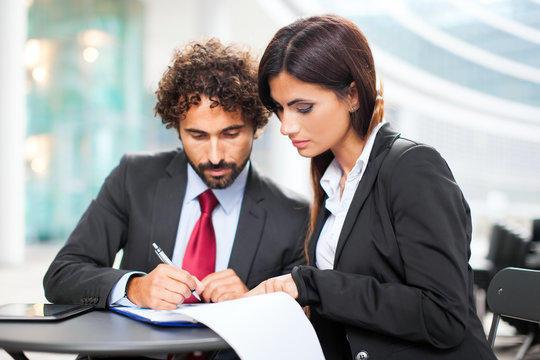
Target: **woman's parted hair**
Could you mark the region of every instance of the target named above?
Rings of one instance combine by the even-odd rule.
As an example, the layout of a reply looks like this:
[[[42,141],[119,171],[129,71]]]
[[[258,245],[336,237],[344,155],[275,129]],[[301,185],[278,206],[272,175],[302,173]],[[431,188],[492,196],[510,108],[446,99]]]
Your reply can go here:
[[[251,122],[255,131],[263,128],[267,124],[270,113],[261,102],[258,95],[257,82],[257,62],[249,51],[244,51],[233,45],[224,46],[219,40],[212,38],[205,42],[191,42],[181,49],[176,51],[172,59],[172,63],[165,72],[160,82],[156,94],[158,100],[154,110],[161,118],[166,127],[178,129],[179,122],[184,118],[191,105],[197,105],[201,100],[200,96],[204,95],[212,101],[211,107],[222,106],[225,111],[234,111],[241,110],[244,119]]]
[[[370,48],[366,39],[360,30],[353,22],[336,15],[325,15],[302,18],[282,28],[276,33],[264,52],[259,67],[258,80],[260,99],[270,111],[275,111],[276,105],[270,94],[269,79],[283,71],[301,81],[319,85],[334,92],[339,98],[344,99],[351,91],[350,85],[354,81],[360,108],[350,113],[350,118],[352,126],[362,139],[366,138],[374,127],[382,121],[384,110],[384,103],[382,95],[382,86],[377,90],[375,66]],[[312,207],[310,233],[312,232],[315,221],[326,196],[320,184],[320,180],[326,169],[334,157],[330,150],[311,158],[311,179],[314,192],[314,202]]]

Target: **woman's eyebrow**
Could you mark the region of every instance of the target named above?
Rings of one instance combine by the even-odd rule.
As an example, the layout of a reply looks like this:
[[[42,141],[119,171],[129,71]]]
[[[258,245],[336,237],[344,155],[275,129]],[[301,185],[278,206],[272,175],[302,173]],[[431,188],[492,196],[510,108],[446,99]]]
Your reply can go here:
[[[291,106],[299,102],[311,102],[311,100],[302,98],[298,98],[291,101],[286,104],[287,106]],[[271,98],[274,103],[278,105],[281,105],[275,99]]]
[[[295,99],[287,103],[287,106],[291,106],[295,104],[295,103],[302,102],[310,102],[312,101],[308,99],[298,98],[299,99]]]

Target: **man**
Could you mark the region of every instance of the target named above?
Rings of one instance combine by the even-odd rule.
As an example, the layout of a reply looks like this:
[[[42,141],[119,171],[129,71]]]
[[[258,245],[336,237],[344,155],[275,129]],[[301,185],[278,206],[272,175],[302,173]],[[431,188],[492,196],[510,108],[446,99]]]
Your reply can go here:
[[[184,149],[147,155],[126,155],[108,177],[64,246],[53,261],[44,278],[45,295],[51,302],[92,304],[99,308],[129,304],[158,309],[171,309],[187,300],[192,301],[191,291],[196,290],[205,302],[215,302],[237,298],[267,278],[290,272],[293,267],[304,262],[303,243],[308,216],[308,204],[287,195],[269,180],[260,176],[249,161],[252,145],[259,132],[267,123],[269,114],[258,98],[255,63],[249,53],[225,46],[214,39],[203,44],[194,43],[177,52],[159,84],[156,112],[167,127],[178,131]],[[171,259],[175,266],[163,265],[151,246],[155,241]],[[123,248],[124,254],[119,269],[112,268],[116,253]],[[204,209],[206,203],[212,203],[211,209]]]

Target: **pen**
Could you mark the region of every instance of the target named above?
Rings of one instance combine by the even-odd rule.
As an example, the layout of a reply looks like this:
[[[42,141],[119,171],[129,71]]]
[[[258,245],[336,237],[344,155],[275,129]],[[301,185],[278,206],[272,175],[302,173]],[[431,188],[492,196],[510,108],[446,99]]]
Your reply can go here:
[[[172,262],[168,257],[156,243],[152,243],[155,252],[160,259],[164,264],[166,264],[174,266],[174,264]],[[192,295],[200,301],[201,301],[201,299],[199,295],[197,294],[195,290],[192,290]]]

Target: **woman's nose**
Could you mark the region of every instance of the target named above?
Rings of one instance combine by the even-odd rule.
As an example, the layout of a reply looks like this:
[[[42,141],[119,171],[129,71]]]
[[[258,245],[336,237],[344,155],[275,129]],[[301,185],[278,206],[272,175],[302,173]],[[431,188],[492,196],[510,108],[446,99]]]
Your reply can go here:
[[[298,122],[294,120],[291,116],[286,116],[284,112],[280,118],[281,122],[280,132],[284,135],[288,135],[287,136],[293,135],[298,132],[299,128],[299,126]]]

